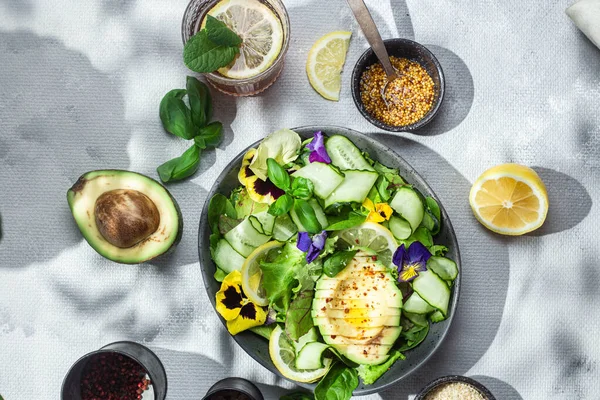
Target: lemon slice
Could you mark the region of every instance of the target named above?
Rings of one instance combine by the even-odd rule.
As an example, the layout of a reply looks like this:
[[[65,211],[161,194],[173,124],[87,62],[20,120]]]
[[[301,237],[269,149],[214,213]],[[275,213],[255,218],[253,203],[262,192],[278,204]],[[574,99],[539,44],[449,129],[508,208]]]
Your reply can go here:
[[[340,239],[353,246],[366,247],[378,253],[378,259],[383,263],[393,269],[392,257],[398,245],[391,231],[379,224],[372,222],[366,222],[360,225],[337,232]]]
[[[315,42],[309,52],[306,67],[306,71],[311,85],[320,95],[329,100],[338,101],[341,85],[341,74],[345,61],[351,35],[351,32],[343,31],[336,31],[325,35]]]
[[[548,197],[544,183],[533,169],[522,165],[514,164],[502,164],[487,170],[476,180],[471,189],[469,201],[475,216],[482,225],[495,232],[506,235],[521,235],[539,228],[544,223],[548,209]]]
[[[226,77],[233,79],[244,79],[253,77],[266,70],[277,59],[282,47],[284,36],[282,24],[277,15],[264,4],[257,0],[221,0],[207,13],[222,21],[242,39],[242,43],[239,54],[231,65],[219,69],[218,72]],[[202,24],[204,28],[206,19]]]
[[[328,371],[331,365],[332,360],[326,357],[323,361],[325,367],[313,370],[299,370],[295,368],[295,363],[296,353],[293,345],[283,332],[283,329],[278,325],[270,334],[269,345],[269,353],[272,361],[281,374],[287,378],[299,382],[313,382],[324,376]]]
[[[260,306],[267,306],[269,303],[262,285],[262,271],[260,267],[260,263],[266,256],[270,250],[284,246],[284,242],[270,241],[256,248],[246,259],[241,269],[242,283],[242,288],[244,293],[250,301]]]

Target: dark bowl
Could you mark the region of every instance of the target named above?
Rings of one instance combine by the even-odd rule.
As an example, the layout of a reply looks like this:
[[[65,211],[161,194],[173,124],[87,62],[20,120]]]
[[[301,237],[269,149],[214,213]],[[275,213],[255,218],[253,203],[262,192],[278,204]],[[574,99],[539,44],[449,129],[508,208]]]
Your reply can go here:
[[[421,345],[405,353],[406,359],[395,363],[378,381],[371,385],[360,384],[353,395],[365,395],[378,392],[403,379],[426,362],[439,347],[448,331],[456,309],[460,285],[460,273],[453,286],[448,320],[432,325],[428,336]],[[399,169],[402,176],[426,196],[432,196],[439,202],[433,191],[419,174],[402,158],[388,147],[357,131],[335,126],[309,126],[292,129],[305,138],[311,137],[315,131],[323,131],[326,135],[339,134],[344,135],[354,142],[360,149],[368,152],[372,158],[390,167]],[[209,247],[210,228],[207,220],[209,199],[218,192],[228,197],[232,189],[240,185],[237,177],[243,156],[249,148],[258,146],[259,142],[255,142],[233,159],[216,180],[205,202],[199,229],[199,258],[206,290],[213,307],[215,306],[215,295],[221,284],[214,279],[215,265],[211,258]],[[251,332],[246,331],[232,337],[253,358],[276,375],[283,377],[270,360],[267,340]],[[447,255],[457,262],[460,271],[460,257],[457,240],[449,218],[441,203],[442,227],[436,239],[436,243],[446,244],[450,249]],[[313,390],[316,384],[296,383],[302,387]],[[225,320],[221,319],[225,327]]]
[[[457,375],[451,375],[438,378],[431,382],[423,389],[419,392],[415,398],[415,400],[424,400],[428,394],[436,388],[443,385],[450,383],[456,382],[460,382],[468,384],[476,389],[484,396],[485,400],[495,400],[495,398],[491,392],[487,388],[477,381],[468,377]]]
[[[236,377],[229,377],[231,378],[226,378],[215,383],[207,392],[203,399],[204,400],[209,400],[214,395],[218,395],[224,392],[234,392],[244,394],[252,400],[264,400],[264,398],[258,387],[251,382],[245,379]]]
[[[351,89],[354,102],[356,106],[363,116],[372,124],[381,129],[394,132],[411,132],[423,127],[433,119],[437,113],[440,107],[444,96],[445,88],[444,74],[440,64],[432,52],[422,45],[411,40],[399,38],[384,40],[385,46],[390,57],[393,56],[401,58],[405,58],[419,63],[426,70],[433,80],[435,91],[435,95],[432,107],[424,117],[413,124],[401,126],[394,126],[386,124],[375,118],[368,113],[361,99],[360,92],[360,82],[362,74],[368,67],[379,62],[372,49],[370,48],[365,51],[358,60],[353,70],[351,82],[352,87]]]

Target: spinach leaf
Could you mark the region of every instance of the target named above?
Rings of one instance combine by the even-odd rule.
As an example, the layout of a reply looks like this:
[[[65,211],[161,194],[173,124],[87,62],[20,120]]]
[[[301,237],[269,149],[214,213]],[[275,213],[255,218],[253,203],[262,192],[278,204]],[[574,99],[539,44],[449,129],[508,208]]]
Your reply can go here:
[[[315,400],[349,400],[352,396],[353,391],[358,385],[358,375],[356,369],[347,367],[341,363],[336,363],[314,388]]]
[[[273,184],[277,187],[287,192],[290,188],[290,177],[286,170],[277,163],[272,157],[267,160],[267,173],[268,177]]]
[[[226,215],[220,215],[219,218],[219,231],[221,235],[224,235],[231,230],[237,226],[242,220],[229,217]]]
[[[270,339],[270,335],[273,330],[277,325],[278,324],[272,324],[268,325],[260,325],[249,329],[251,330],[251,331],[264,338],[268,340]]]
[[[180,156],[168,161],[158,167],[157,171],[162,182],[167,182],[179,180],[186,178],[194,174],[198,170],[200,159],[200,147],[193,145]]]
[[[314,400],[314,396],[310,393],[302,392],[293,392],[288,394],[281,396],[279,400]]]
[[[298,177],[293,180],[291,187],[291,195],[294,197],[307,200],[311,198],[313,194],[314,189],[314,185],[312,181],[308,179],[302,177]]]
[[[357,368],[358,374],[362,380],[363,384],[369,385],[374,383],[378,379],[386,372],[387,372],[394,363],[399,359],[403,359],[407,358],[397,349],[394,349],[389,353],[389,357],[384,363],[377,365],[361,365]]]
[[[242,42],[241,38],[226,25],[226,24],[210,15],[211,14],[207,14],[206,27],[207,35],[210,40],[215,43],[222,46],[239,46]]]
[[[335,253],[327,258],[324,263],[323,267],[323,271],[327,276],[331,277],[335,277],[338,273],[344,269],[349,262],[350,262],[357,252],[357,250],[349,250],[345,251],[342,251]]]
[[[211,198],[208,209],[208,219],[209,225],[213,234],[219,233],[219,221],[221,214],[231,218],[237,218],[237,214],[235,209],[227,197],[219,193],[217,193]]]
[[[306,200],[302,199],[294,199],[294,210],[300,222],[309,233],[314,234],[322,232],[322,227],[316,216],[315,212],[313,208]]]
[[[417,228],[409,238],[408,240],[417,241],[421,242],[424,246],[429,248],[430,247],[434,245],[433,240],[431,232],[426,228],[421,226]]]
[[[217,121],[214,121],[209,124],[199,129],[197,136],[194,139],[197,145],[200,140],[205,147],[200,146],[202,149],[208,146],[213,147],[217,147],[220,143],[222,139],[222,131],[223,127],[221,122]]]
[[[275,202],[271,204],[268,211],[270,215],[279,216],[285,214],[290,211],[294,203],[294,199],[288,194],[284,194],[278,198]]]
[[[302,336],[304,335],[314,326],[311,314],[312,307],[312,303],[314,296],[314,290],[307,290],[299,293],[291,303],[287,311],[285,326],[285,332],[289,339],[296,341]]]
[[[205,73],[212,72],[231,63],[239,51],[238,46],[223,46],[216,43],[209,39],[207,31],[204,29],[193,36],[187,41],[184,47],[183,57],[185,65],[194,72]]]
[[[168,92],[161,101],[159,112],[161,121],[165,130],[172,134],[185,139],[192,139],[196,133],[196,129],[192,121],[191,110],[187,107],[182,98],[186,94],[186,90],[182,89],[175,89]]]
[[[419,345],[426,337],[429,331],[429,325],[422,327],[415,325],[413,327],[407,330],[403,330],[400,335],[405,341],[405,342],[398,350],[402,352],[409,350]]]
[[[346,229],[362,224],[365,220],[366,216],[360,213],[355,211],[351,211],[346,216],[334,217],[336,216],[327,217],[330,222],[326,229],[328,231],[332,231]]]
[[[186,82],[186,86],[189,104],[191,109],[191,116],[193,122],[197,128],[203,128],[212,117],[212,101],[209,89],[206,85],[194,77],[188,75]]]

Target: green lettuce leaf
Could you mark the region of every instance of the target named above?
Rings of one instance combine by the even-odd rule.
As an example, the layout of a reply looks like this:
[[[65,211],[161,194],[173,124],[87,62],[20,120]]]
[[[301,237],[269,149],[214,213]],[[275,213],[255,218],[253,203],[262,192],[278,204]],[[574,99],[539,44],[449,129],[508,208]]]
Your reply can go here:
[[[368,385],[372,384],[380,378],[384,373],[388,371],[393,364],[399,359],[405,360],[403,359],[407,358],[398,350],[395,349],[390,352],[390,357],[383,364],[377,365],[360,365],[357,369],[359,377],[362,379],[363,383]]]
[[[266,260],[262,261],[260,266],[263,273],[263,286],[270,303],[277,309],[287,312],[293,293],[293,289],[298,286],[299,281],[297,280],[298,271],[306,265],[304,254],[301,250],[297,249],[295,242],[288,242],[280,249],[277,252],[272,258],[270,253]]]

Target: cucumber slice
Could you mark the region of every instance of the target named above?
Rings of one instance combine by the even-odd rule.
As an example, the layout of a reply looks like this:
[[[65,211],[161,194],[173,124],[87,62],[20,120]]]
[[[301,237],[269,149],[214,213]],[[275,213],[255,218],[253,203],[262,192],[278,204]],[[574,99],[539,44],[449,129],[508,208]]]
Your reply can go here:
[[[318,220],[324,230],[329,224],[327,218],[323,210],[316,199],[311,199],[307,201],[312,207]],[[302,224],[299,219],[293,207],[290,211],[290,215],[292,220],[296,225],[298,229],[298,231],[302,232],[306,232],[306,228]]]
[[[225,239],[221,239],[217,244],[215,249],[213,253],[213,258],[218,267],[222,270],[227,274],[235,270],[241,270],[243,264],[246,259],[236,251],[234,249]]]
[[[446,319],[446,317],[438,310],[437,310],[433,313],[430,315],[431,322],[435,323],[440,322]]]
[[[378,177],[378,173],[374,171],[346,170],[344,180],[331,194],[325,201],[325,208],[337,203],[345,203],[356,202],[362,204]]]
[[[334,165],[342,170],[362,170],[375,171],[373,167],[366,161],[361,152],[348,138],[338,135],[333,135],[326,140],[325,145],[326,150]]]
[[[317,330],[314,326],[309,331],[298,339],[298,341],[292,341],[296,354],[298,354],[300,351],[307,343],[316,342],[318,341],[318,335]]]
[[[406,312],[403,312],[404,316],[409,320],[415,325],[421,326],[424,327],[428,325],[428,322],[426,317],[425,314],[417,314],[408,312],[404,311]]]
[[[285,215],[278,216],[275,221],[272,233],[273,239],[284,242],[290,239],[298,230],[296,225],[291,219],[288,214],[283,214]]]
[[[300,169],[292,174],[293,177],[301,177],[311,180],[314,186],[314,194],[323,199],[327,198],[332,193],[335,188],[341,184],[344,179],[344,175],[339,172],[328,164],[317,162],[313,162]]]
[[[271,237],[262,233],[255,229],[250,220],[246,217],[243,221],[230,231],[226,233],[224,237],[235,250],[236,251],[243,256],[246,257],[257,247],[267,242]]]
[[[389,221],[389,229],[397,239],[404,240],[409,238],[412,233],[412,230],[409,222],[404,219],[404,218],[392,215]]]
[[[316,369],[323,368],[323,354],[329,347],[329,345],[323,343],[317,342],[306,343],[297,355],[295,359],[295,365],[296,369],[305,370],[312,370]]]
[[[428,269],[427,271],[420,272],[418,277],[414,279],[412,286],[415,292],[419,294],[420,297],[430,305],[439,310],[445,317],[447,314],[451,291],[445,281],[441,279],[438,275]]]
[[[415,231],[423,219],[424,211],[424,206],[418,194],[412,189],[408,187],[401,187],[396,194],[390,203],[391,207],[410,223],[412,230]]]
[[[445,257],[437,256],[431,256],[427,262],[427,268],[430,269],[438,275],[442,279],[448,281],[452,281],[456,278],[458,274],[458,270],[457,265],[454,261]]]
[[[425,210],[420,226],[424,227],[433,233],[436,229],[436,227],[439,231],[438,222],[434,218],[429,210]]]
[[[273,229],[275,222],[275,216],[271,215],[267,211],[263,211],[256,214],[250,215],[249,219],[255,229],[261,233],[268,235],[272,235]]]
[[[403,305],[403,309],[405,312],[417,314],[428,314],[436,309],[430,305],[420,297],[418,293],[413,292]]]

